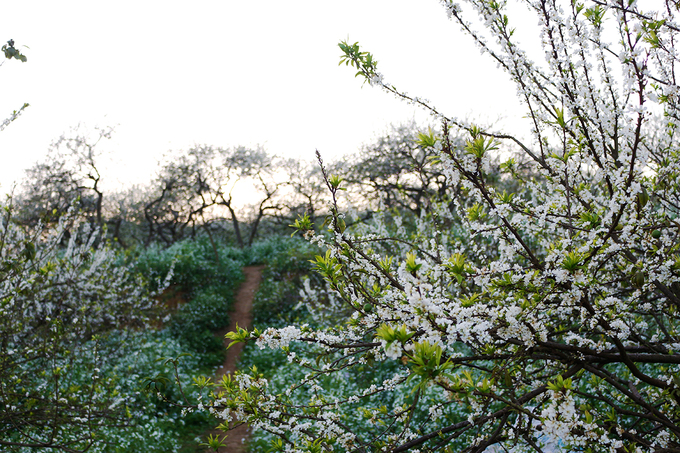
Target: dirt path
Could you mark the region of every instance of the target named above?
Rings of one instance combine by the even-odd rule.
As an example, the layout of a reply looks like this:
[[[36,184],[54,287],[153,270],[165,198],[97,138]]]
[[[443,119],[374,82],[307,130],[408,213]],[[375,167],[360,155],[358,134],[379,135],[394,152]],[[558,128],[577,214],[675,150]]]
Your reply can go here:
[[[250,328],[252,321],[252,306],[255,293],[259,286],[264,266],[248,266],[243,269],[245,278],[236,295],[233,307],[233,311],[230,314],[230,325],[217,333],[223,338],[226,333],[232,331],[236,331],[236,324],[244,328]],[[248,426],[242,425],[228,432],[228,436],[226,442],[227,446],[219,449],[219,453],[245,453],[243,441],[249,436]],[[243,342],[236,344],[227,351],[223,367],[218,370],[215,382],[220,382],[224,374],[229,373],[234,373],[239,358],[244,346]],[[225,339],[225,348],[230,342],[230,340]],[[219,434],[224,434],[220,432],[213,432]]]

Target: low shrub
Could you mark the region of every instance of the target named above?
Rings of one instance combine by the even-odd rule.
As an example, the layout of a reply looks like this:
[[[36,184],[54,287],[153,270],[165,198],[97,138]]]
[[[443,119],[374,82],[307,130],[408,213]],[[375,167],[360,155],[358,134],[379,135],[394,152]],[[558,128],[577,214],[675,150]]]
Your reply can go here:
[[[244,252],[229,246],[217,246],[217,258],[210,242],[203,239],[192,240],[188,239],[177,243],[168,248],[163,248],[156,243],[136,256],[135,265],[136,270],[147,278],[152,288],[156,287],[170,274],[170,284],[178,286],[181,290],[190,293],[206,286],[214,284],[230,288],[236,287],[240,282],[242,278],[240,270],[244,262]]]

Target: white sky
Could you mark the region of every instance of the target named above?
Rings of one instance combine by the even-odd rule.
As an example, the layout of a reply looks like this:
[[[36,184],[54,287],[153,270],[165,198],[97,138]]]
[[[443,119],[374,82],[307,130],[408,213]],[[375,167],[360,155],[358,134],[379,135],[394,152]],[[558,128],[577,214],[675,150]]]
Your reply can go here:
[[[389,124],[410,120],[427,121],[428,115],[355,78],[353,69],[338,65],[340,53],[337,43],[347,37],[375,55],[386,80],[411,94],[429,99],[447,115],[494,119],[501,116],[518,117],[514,87],[489,59],[481,57],[469,38],[458,31],[437,0],[372,0],[208,1],[20,1],[4,3],[0,21],[1,43],[13,38],[28,58],[28,62],[6,61],[0,69],[0,118],[6,117],[25,102],[32,104],[22,116],[0,134],[0,183],[4,191],[23,175],[23,170],[43,157],[50,142],[80,122],[88,126],[116,126],[115,138],[104,145],[117,163],[105,169],[105,179],[126,182],[147,182],[163,153],[202,143],[223,147],[261,144],[273,154],[311,158],[316,148],[327,158],[353,152],[386,129]]]

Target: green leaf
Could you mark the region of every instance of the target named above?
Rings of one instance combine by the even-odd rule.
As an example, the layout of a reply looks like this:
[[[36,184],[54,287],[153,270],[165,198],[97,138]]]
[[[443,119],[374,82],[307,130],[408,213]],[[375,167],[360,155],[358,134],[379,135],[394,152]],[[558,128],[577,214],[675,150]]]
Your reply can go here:
[[[468,220],[472,222],[486,218],[486,213],[484,211],[484,206],[476,202],[472,207],[467,209],[467,216]]]
[[[496,150],[498,149],[498,143],[492,138],[486,139],[481,135],[471,140],[466,142],[464,150],[478,159],[483,158],[485,154],[489,151]]]
[[[239,327],[237,322],[236,324],[236,331],[228,332],[225,336],[225,338],[233,340],[227,347],[227,350],[237,343],[244,343],[248,340],[250,336],[249,332],[245,329]]]
[[[581,264],[585,258],[586,254],[573,251],[569,251],[563,260],[561,266],[564,269],[570,272],[574,272],[575,271],[583,268]]]
[[[219,436],[221,435],[215,435],[209,434],[206,439],[206,442],[201,443],[200,445],[209,447],[209,448],[213,449],[217,452],[221,447],[226,447],[227,445],[225,442],[227,435]]]
[[[438,140],[433,130],[429,128],[427,133],[419,132],[416,142],[417,145],[423,148],[433,148]]]
[[[414,275],[422,266],[422,264],[420,263],[416,263],[416,255],[413,253],[407,253],[406,262],[405,264],[407,272],[408,272]]]
[[[602,6],[596,4],[596,6],[586,9],[584,13],[585,17],[596,27],[600,27],[603,21],[605,10]]]

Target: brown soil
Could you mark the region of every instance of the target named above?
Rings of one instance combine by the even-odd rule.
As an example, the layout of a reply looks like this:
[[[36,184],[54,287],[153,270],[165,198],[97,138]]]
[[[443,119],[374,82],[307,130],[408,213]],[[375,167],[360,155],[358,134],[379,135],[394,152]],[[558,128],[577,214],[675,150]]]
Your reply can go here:
[[[151,326],[156,329],[162,329],[164,325],[163,318],[166,314],[174,313],[183,305],[186,303],[186,295],[184,291],[179,290],[177,285],[171,285],[164,290],[160,295],[155,296],[155,300],[158,302],[154,309],[156,317],[151,322]]]
[[[236,331],[236,324],[243,328],[250,328],[252,321],[252,306],[255,293],[259,286],[264,266],[249,266],[244,268],[245,280],[240,287],[237,293],[231,314],[229,326],[216,333],[223,339],[227,332]],[[225,442],[227,446],[219,449],[219,453],[246,453],[245,442],[249,435],[249,427],[245,425],[240,425],[229,431]],[[215,382],[220,382],[224,374],[235,372],[238,360],[244,347],[244,343],[238,343],[227,350],[225,360],[222,367],[217,371]],[[214,435],[219,434],[225,434],[216,430],[209,433]],[[225,348],[231,340],[225,339]]]

